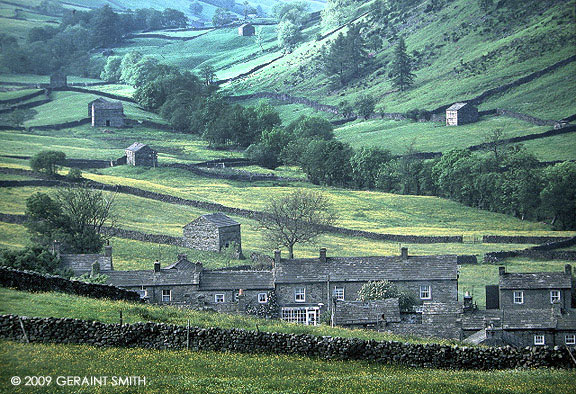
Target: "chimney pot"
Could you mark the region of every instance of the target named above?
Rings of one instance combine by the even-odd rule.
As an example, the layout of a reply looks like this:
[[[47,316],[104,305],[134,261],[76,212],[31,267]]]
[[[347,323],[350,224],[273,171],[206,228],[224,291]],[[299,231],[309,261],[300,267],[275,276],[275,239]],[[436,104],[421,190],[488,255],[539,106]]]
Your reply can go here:
[[[401,250],[401,257],[404,259],[408,259],[408,248],[406,247],[402,247]]]
[[[504,275],[506,272],[506,267],[502,266],[500,267],[499,268],[499,275]]]
[[[565,273],[569,275],[573,274],[572,273],[572,266],[570,264],[566,264],[565,267]]]
[[[321,263],[325,263],[327,258],[327,249],[325,248],[320,248],[319,253],[319,258]]]
[[[154,264],[154,272],[160,272],[160,270],[161,266],[159,261],[155,261]]]
[[[280,264],[281,258],[281,251],[279,250],[275,250],[274,253],[274,263],[275,265]]]

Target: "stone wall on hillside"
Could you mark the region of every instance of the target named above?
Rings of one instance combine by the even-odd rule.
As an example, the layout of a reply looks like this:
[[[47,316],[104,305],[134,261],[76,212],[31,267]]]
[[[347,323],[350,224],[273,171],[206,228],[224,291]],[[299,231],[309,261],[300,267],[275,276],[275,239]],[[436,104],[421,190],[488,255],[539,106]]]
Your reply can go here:
[[[484,370],[522,368],[574,368],[567,349],[558,347],[554,348],[545,347],[516,349],[511,347],[496,348],[451,346],[447,345],[368,341],[355,338],[346,338],[251,331],[236,329],[186,327],[157,323],[113,324],[72,319],[19,317],[14,315],[1,315],[0,320],[0,338],[16,341],[27,340],[34,343],[70,343],[96,346],[135,347],[154,349],[187,349],[198,351],[225,351],[243,353],[289,354],[339,360],[364,360],[382,363],[435,368]]]

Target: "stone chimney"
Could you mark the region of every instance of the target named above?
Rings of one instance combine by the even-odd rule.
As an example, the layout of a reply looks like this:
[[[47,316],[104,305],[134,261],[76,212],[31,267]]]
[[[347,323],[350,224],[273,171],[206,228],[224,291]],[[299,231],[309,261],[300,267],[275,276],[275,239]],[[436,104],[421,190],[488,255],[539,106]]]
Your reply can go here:
[[[107,257],[111,258],[112,256],[112,246],[108,245],[107,244],[104,248],[104,256]]]
[[[158,273],[159,271],[160,273],[161,266],[159,261],[155,261],[154,264],[154,272]]]
[[[470,292],[466,292],[463,299],[464,302],[463,307],[464,312],[472,311],[474,309],[473,304],[473,297],[468,293]]]
[[[502,266],[500,266],[499,269],[499,275],[504,275],[506,272],[506,267]]]
[[[572,266],[570,264],[566,264],[565,267],[565,274],[570,275],[572,275]]]
[[[401,256],[403,260],[407,260],[408,258],[408,248],[406,247],[402,247],[401,250]]]
[[[187,254],[178,254],[177,257],[178,261],[183,261],[187,260]]]
[[[327,249],[325,248],[320,248],[319,253],[319,259],[320,263],[326,263],[327,259]]]
[[[275,250],[274,253],[274,265],[276,265],[280,264],[281,258],[281,251],[279,250]]]

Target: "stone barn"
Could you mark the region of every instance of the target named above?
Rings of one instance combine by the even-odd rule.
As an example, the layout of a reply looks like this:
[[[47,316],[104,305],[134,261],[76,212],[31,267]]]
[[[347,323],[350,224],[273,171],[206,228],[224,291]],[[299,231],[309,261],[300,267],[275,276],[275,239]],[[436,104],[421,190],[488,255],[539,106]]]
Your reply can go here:
[[[183,228],[183,235],[185,247],[201,250],[220,252],[224,249],[234,245],[238,256],[242,255],[241,244],[241,231],[239,223],[227,216],[221,213],[214,213],[200,216]]]
[[[247,24],[243,24],[238,28],[238,32],[239,36],[254,36],[255,34],[255,27],[250,23],[245,23]]]
[[[88,114],[91,118],[93,127],[124,127],[125,123],[125,118],[123,110],[123,104],[118,101],[110,101],[103,98],[99,98],[88,103]]]
[[[471,123],[478,122],[478,108],[468,103],[456,103],[446,109],[446,126],[456,126]]]
[[[157,152],[148,146],[148,145],[136,142],[129,147],[125,149],[126,159],[126,165],[139,166],[158,167]]]
[[[63,88],[67,86],[67,76],[60,72],[59,72],[52,74],[50,77],[50,88],[52,89]]]

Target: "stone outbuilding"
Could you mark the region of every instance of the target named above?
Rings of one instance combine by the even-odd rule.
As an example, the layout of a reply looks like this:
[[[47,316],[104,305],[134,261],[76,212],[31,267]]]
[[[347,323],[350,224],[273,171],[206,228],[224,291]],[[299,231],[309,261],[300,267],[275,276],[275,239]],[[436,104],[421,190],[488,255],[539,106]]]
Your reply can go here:
[[[242,252],[241,245],[241,234],[240,223],[221,213],[214,213],[201,216],[185,226],[184,225],[183,232],[184,244],[186,247],[200,250],[220,252],[224,249],[233,246],[236,248],[237,255],[241,256]]]
[[[446,111],[446,126],[456,126],[471,123],[478,122],[478,108],[468,103],[460,102],[461,103],[456,103],[449,107]]]
[[[238,31],[239,36],[254,36],[255,34],[255,27],[250,23],[246,23],[239,26]]]
[[[55,89],[67,87],[67,77],[64,73],[60,72],[56,72],[50,76],[50,87],[51,89]]]
[[[158,166],[157,151],[154,150],[147,145],[135,141],[132,145],[125,149],[126,159],[126,165],[139,166],[156,167]]]
[[[123,104],[119,101],[110,101],[103,98],[99,98],[88,103],[88,114],[91,119],[91,123],[93,127],[124,127],[125,123],[125,118],[123,110]]]

